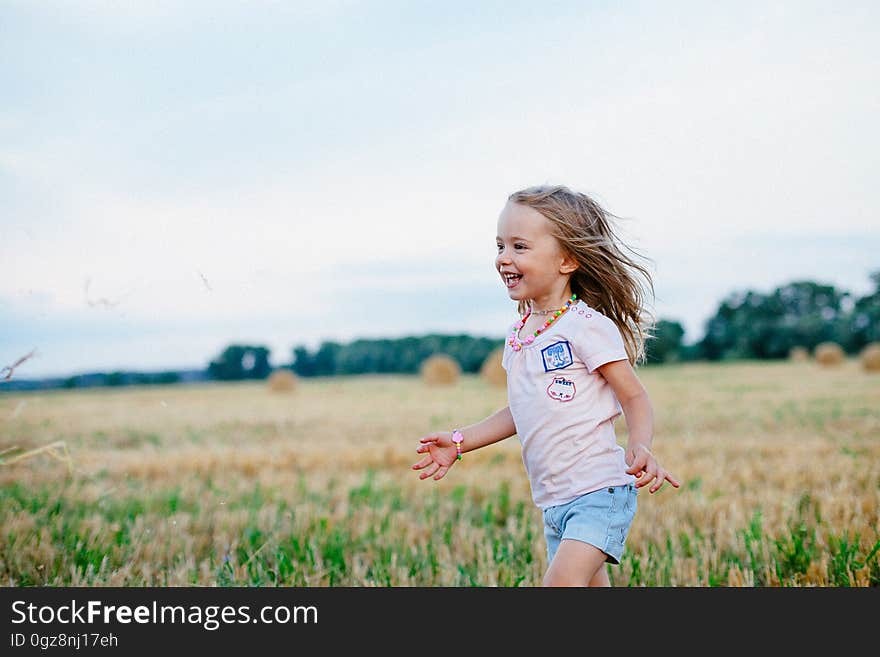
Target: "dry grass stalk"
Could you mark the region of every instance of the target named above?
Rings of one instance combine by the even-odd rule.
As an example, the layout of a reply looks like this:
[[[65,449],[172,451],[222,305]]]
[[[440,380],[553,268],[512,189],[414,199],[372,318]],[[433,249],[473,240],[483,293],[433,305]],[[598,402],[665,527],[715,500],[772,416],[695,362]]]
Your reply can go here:
[[[91,299],[89,296],[89,288],[91,283],[91,279],[87,277],[85,285],[85,294],[87,305],[94,307],[102,304],[106,308],[110,309],[120,304],[126,297],[130,296],[131,292],[126,293],[121,297],[115,300],[110,299],[103,297],[96,299]]]
[[[202,272],[198,271],[198,273],[208,291],[211,292],[213,291],[208,281]]]
[[[4,366],[0,371],[0,377],[1,375],[0,381],[12,379],[11,378],[15,369],[35,354],[37,350],[32,350],[31,352],[20,358],[14,363],[10,366]],[[3,375],[5,371],[7,373]]]
[[[0,465],[11,465],[17,462],[28,459],[43,453],[47,453],[51,457],[66,463],[69,473],[73,474],[73,463],[66,445],[65,441],[58,441],[9,457],[3,456],[20,448],[14,446],[6,449],[0,452]]]

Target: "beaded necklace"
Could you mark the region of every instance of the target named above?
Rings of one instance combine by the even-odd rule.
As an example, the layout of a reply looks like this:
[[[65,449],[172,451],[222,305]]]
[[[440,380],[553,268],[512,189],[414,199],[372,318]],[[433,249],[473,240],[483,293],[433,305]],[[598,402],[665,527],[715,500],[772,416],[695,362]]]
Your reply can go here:
[[[571,307],[575,302],[577,298],[577,294],[572,294],[571,298],[566,302],[565,306],[553,312],[553,314],[538,330],[521,341],[518,336],[519,331],[524,325],[531,313],[531,310],[518,322],[514,326],[508,339],[508,343],[514,351],[520,351],[524,345],[531,344],[535,339],[539,335],[544,331]]]

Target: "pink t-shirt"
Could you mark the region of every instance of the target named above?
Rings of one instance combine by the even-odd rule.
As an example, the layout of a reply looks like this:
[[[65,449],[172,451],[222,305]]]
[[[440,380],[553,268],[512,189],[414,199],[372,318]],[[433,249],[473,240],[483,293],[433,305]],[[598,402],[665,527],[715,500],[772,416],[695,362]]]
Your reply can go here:
[[[506,342],[501,363],[507,372],[508,401],[522,449],[523,461],[529,478],[534,502],[541,509],[566,503],[581,495],[604,487],[631,483],[635,478],[626,472],[625,451],[616,441],[613,421],[622,414],[622,409],[610,385],[595,369],[606,363],[628,358],[620,332],[612,321],[580,300],[533,341],[516,352]]]

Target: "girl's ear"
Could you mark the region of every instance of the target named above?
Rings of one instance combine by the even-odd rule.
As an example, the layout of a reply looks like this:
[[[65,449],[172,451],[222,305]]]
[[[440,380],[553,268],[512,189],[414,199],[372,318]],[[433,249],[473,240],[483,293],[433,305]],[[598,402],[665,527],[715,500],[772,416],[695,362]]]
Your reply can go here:
[[[567,253],[565,253],[560,267],[560,272],[563,274],[570,274],[575,272],[578,268],[578,262],[574,257]]]

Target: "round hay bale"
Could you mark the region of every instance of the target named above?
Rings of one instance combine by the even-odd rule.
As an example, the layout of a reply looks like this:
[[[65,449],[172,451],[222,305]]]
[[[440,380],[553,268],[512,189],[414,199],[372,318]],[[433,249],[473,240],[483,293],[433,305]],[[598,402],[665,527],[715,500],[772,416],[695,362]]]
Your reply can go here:
[[[824,342],[817,345],[814,352],[814,357],[817,363],[824,366],[834,366],[842,364],[845,359],[845,354],[841,346],[833,342]]]
[[[421,375],[425,383],[432,385],[450,385],[456,383],[461,373],[460,365],[452,358],[445,354],[436,354],[426,359],[421,365]]]
[[[802,346],[795,346],[790,349],[789,354],[789,360],[796,362],[805,362],[809,360],[809,353],[808,349]]]
[[[502,366],[502,357],[504,349],[502,345],[488,354],[481,367],[480,374],[489,384],[497,386],[506,386],[507,378],[506,372]]]
[[[297,384],[297,377],[291,370],[284,368],[273,370],[268,379],[268,385],[270,390],[274,392],[286,392],[294,390]]]
[[[860,362],[863,370],[870,372],[880,372],[880,342],[874,342],[865,346],[860,353]]]

